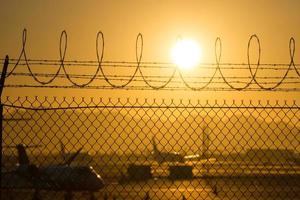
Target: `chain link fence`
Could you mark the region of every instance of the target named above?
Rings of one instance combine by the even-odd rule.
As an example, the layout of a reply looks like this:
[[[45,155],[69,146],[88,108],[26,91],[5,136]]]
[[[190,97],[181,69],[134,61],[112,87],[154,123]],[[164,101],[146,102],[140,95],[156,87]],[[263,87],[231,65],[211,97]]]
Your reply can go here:
[[[209,101],[108,99],[94,98],[8,97],[2,100],[3,106],[2,160],[1,167],[1,199],[202,199],[300,199],[300,111],[297,102],[270,101],[243,102]]]

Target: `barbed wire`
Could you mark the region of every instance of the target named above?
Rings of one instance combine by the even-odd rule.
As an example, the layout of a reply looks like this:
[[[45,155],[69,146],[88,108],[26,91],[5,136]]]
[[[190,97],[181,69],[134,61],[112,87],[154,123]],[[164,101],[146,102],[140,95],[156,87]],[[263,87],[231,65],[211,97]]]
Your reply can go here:
[[[126,75],[107,75],[110,79],[115,80],[122,81],[127,80],[127,79],[132,76]],[[85,74],[69,74],[70,77],[80,79],[89,79],[93,75]],[[185,76],[185,78],[194,79],[209,79],[212,77],[210,76],[194,76],[188,75],[190,76]],[[270,77],[266,76],[257,76],[257,78],[262,79],[271,80],[276,79],[280,79],[283,77],[278,76],[274,76]],[[227,76],[227,78],[240,80],[241,79],[248,79],[252,77],[250,76]],[[47,73],[48,74],[42,73],[35,73],[34,72],[35,76],[42,77],[50,77],[54,75],[55,74]],[[149,78],[169,78],[168,76],[160,75],[149,75],[143,77]],[[11,75],[16,76],[20,76],[31,77],[31,73],[25,73],[19,72],[21,73],[14,73]],[[297,76],[289,76],[291,77],[286,77],[286,81],[288,79],[294,80],[295,79],[299,79],[299,77]],[[99,75],[94,79],[103,80],[104,80],[103,76]],[[65,78],[65,74],[60,74],[56,76],[58,77],[56,78]],[[142,78],[142,76],[137,75],[133,81],[142,80],[137,78]],[[150,81],[157,82],[161,82],[163,81],[154,79]],[[215,77],[215,79],[222,79],[222,77]],[[175,77],[173,78],[177,78],[179,77]]]
[[[123,68],[135,68],[134,64],[137,62],[127,61],[102,61],[102,67]],[[140,68],[153,68],[164,69],[164,68],[168,69],[172,69],[176,67],[176,65],[172,63],[162,62],[148,62],[144,61],[140,63]],[[67,60],[63,62],[65,66],[77,66],[86,67],[84,66],[91,67],[98,66],[97,61],[93,60]],[[58,66],[61,64],[59,60],[35,59],[28,59],[27,62],[33,65],[41,65],[39,66],[48,65]],[[285,70],[290,64],[282,63],[260,63],[260,69],[281,70]],[[218,64],[224,69],[248,69],[248,63],[231,63],[227,62]],[[218,65],[215,63],[199,63],[199,66],[201,66],[201,69],[214,69]],[[26,66],[25,60],[20,58],[18,65],[21,66]],[[11,58],[10,60],[10,64],[16,64],[19,59]],[[5,59],[0,58],[0,60],[3,64]],[[295,66],[300,66],[300,64],[295,64]],[[285,67],[279,67],[283,65]],[[294,71],[294,68],[290,69]]]
[[[71,84],[72,88],[78,87],[81,88],[91,85],[96,79],[99,80],[99,77],[107,83],[110,88],[119,89],[131,89],[135,86],[128,87],[130,83],[135,82],[139,77],[144,82],[149,89],[165,89],[175,88],[169,84],[179,78],[175,76],[178,72],[179,77],[184,85],[187,89],[196,91],[207,90],[211,84],[221,82],[215,82],[214,79],[221,79],[224,84],[228,86],[230,90],[238,90],[236,91],[257,89],[267,91],[276,89],[289,79],[288,75],[290,71],[294,71],[299,79],[300,75],[299,64],[295,64],[294,60],[296,45],[295,40],[292,36],[289,41],[289,50],[290,60],[288,64],[261,64],[261,46],[260,41],[257,35],[253,35],[249,38],[247,48],[247,63],[221,63],[222,53],[222,43],[219,37],[215,40],[215,63],[204,63],[204,68],[213,70],[213,72],[206,82],[202,81],[187,81],[188,77],[173,64],[164,62],[142,62],[144,43],[142,33],[138,33],[135,44],[135,61],[131,62],[123,61],[119,62],[109,61],[103,61],[105,48],[104,35],[100,30],[96,36],[96,61],[67,61],[66,58],[68,39],[66,30],[61,32],[59,43],[59,60],[40,59],[28,59],[26,51],[27,35],[27,29],[24,29],[22,36],[22,47],[18,58],[11,60],[12,68],[6,77],[14,75],[21,75],[15,72],[18,66],[26,66],[29,72],[26,76],[30,75],[35,81],[43,87],[52,83],[56,78],[66,78]],[[94,73],[84,77],[85,83],[78,83],[75,79],[82,79],[83,76],[72,74],[66,70],[66,66],[95,66],[96,68]],[[133,73],[125,78],[106,74],[103,67],[117,67],[134,68]],[[249,75],[242,79],[248,78],[248,81],[230,81],[231,78],[238,79],[242,76],[231,77],[225,76],[224,70],[234,70],[241,69],[248,70]],[[141,68],[155,68],[162,69],[164,68],[172,70],[168,76],[155,76],[158,80],[150,79],[154,77],[145,74]],[[260,79],[268,79],[257,75],[259,70],[270,70],[283,71],[283,76],[269,77],[274,80],[270,82],[263,81]],[[53,65],[58,67],[54,73],[33,73],[33,65]],[[257,59],[254,65],[250,62],[251,58],[250,49],[254,41],[258,45],[257,54]],[[27,85],[8,85],[6,87],[32,87]],[[294,91],[298,88],[281,88],[281,90]],[[49,78],[48,80],[41,80],[41,76]],[[105,86],[91,86],[99,88],[108,88]],[[245,84],[241,87],[234,86],[237,84]],[[113,81],[120,81],[123,83],[117,84]],[[201,84],[201,86],[191,86],[194,84]],[[258,88],[248,88],[254,85]],[[291,84],[297,84],[300,83],[296,81]],[[46,87],[57,87],[52,85]],[[137,90],[141,86],[136,86]],[[203,78],[199,76],[194,78]],[[274,79],[280,79],[275,82]],[[272,84],[271,87],[266,85]],[[5,60],[1,59],[2,63]],[[35,84],[33,87],[37,87]]]

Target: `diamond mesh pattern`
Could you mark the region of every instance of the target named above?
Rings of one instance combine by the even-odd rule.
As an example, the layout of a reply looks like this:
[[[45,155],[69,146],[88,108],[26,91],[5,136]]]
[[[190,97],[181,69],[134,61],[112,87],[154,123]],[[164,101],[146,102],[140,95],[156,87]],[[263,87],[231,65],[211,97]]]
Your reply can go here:
[[[1,178],[1,199],[147,199],[300,199],[300,133],[300,117],[299,106],[294,102],[290,104],[286,102],[229,102],[171,101],[115,99],[73,98],[50,98],[8,97],[4,100]],[[105,182],[105,186],[88,193],[91,188],[83,166],[92,166]],[[15,165],[19,162],[17,147],[22,143],[31,163]],[[69,165],[64,164],[71,159]],[[79,173],[72,171],[78,169]],[[76,189],[76,192],[69,192]]]

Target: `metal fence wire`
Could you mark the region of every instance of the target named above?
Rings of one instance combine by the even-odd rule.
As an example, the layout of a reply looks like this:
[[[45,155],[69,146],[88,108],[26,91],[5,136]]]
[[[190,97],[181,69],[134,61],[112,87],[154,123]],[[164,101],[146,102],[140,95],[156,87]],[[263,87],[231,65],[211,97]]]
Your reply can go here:
[[[267,101],[247,102],[163,100],[74,98],[26,97],[7,97],[2,100],[3,106],[3,120],[1,179],[1,199],[300,199],[300,112],[297,102],[271,102]]]

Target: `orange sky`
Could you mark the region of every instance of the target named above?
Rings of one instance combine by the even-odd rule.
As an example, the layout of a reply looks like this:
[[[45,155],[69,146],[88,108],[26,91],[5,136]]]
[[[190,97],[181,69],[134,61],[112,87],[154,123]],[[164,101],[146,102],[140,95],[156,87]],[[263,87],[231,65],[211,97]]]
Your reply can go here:
[[[28,29],[27,53],[29,58],[48,59],[58,59],[59,54],[58,49],[60,32],[65,29],[68,34],[68,48],[67,59],[85,60],[89,59],[96,60],[95,49],[95,38],[98,30],[103,31],[105,38],[105,51],[104,60],[124,61],[135,61],[135,39],[138,33],[142,33],[144,37],[144,48],[143,61],[157,61],[170,62],[170,50],[179,35],[197,40],[202,45],[204,62],[214,62],[214,41],[216,37],[221,36],[223,43],[223,62],[246,62],[246,50],[248,39],[254,33],[260,37],[262,45],[262,63],[289,63],[288,41],[291,36],[295,37],[297,43],[300,37],[300,0],[243,0],[213,0],[209,1],[193,0],[125,0],[121,1],[113,0],[102,1],[98,0],[83,1],[77,0],[60,1],[44,0],[19,1],[13,0],[3,0],[0,4],[0,22],[1,26],[0,39],[0,56],[4,57],[7,53],[11,57],[17,57],[21,47],[21,35],[23,27]],[[45,92],[41,90],[21,90],[28,95],[47,94],[71,95],[76,94],[80,95],[119,96],[168,97],[172,95],[182,97],[182,92],[166,92],[148,91],[139,93],[124,91],[81,91],[73,90],[69,92],[58,93],[52,90]],[[230,96],[225,92],[215,93],[211,92],[185,92],[185,98],[224,98],[224,93],[227,98],[252,98],[254,93],[257,98],[294,99],[299,99],[299,93],[277,93],[273,92],[247,93],[235,93],[235,97]],[[16,89],[7,88],[3,94],[7,95],[16,95]],[[299,51],[296,50],[295,62],[300,63]]]

